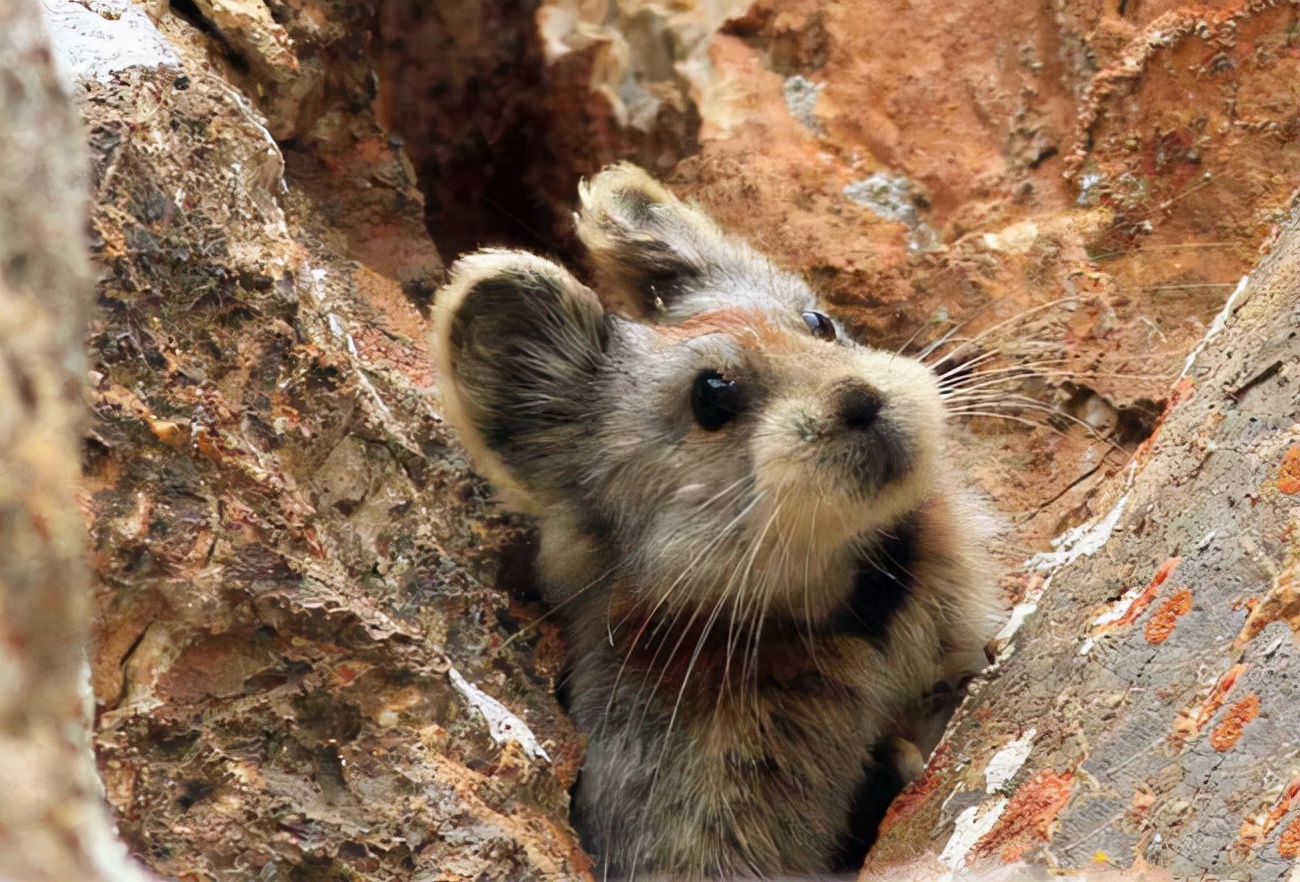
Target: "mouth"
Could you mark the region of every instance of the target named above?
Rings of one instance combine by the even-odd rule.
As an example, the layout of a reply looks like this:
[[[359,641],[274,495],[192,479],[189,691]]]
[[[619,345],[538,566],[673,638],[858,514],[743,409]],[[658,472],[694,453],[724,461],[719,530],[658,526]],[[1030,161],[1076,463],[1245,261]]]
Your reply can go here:
[[[898,427],[881,420],[866,431],[853,433],[836,441],[821,453],[827,472],[842,479],[837,482],[840,492],[856,500],[872,499],[890,486],[906,479],[914,471],[916,455],[912,445]]]

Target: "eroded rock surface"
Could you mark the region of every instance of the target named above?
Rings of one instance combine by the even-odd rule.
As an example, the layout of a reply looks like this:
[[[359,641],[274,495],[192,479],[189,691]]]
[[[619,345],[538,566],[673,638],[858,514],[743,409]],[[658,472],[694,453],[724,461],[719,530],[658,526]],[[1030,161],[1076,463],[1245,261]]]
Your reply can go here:
[[[93,422],[86,444],[85,505],[91,528],[96,610],[93,669],[102,773],[126,840],[156,871],[179,878],[575,878],[584,864],[562,822],[578,744],[549,696],[549,670],[534,659],[528,641],[509,642],[509,597],[493,588],[495,561],[484,552],[505,535],[440,419],[416,304],[440,280],[441,263],[421,224],[421,199],[408,163],[356,94],[340,89],[286,150],[253,104],[203,53],[222,49],[184,20],[168,15],[160,21],[174,57],[111,59],[76,85],[94,162],[94,252],[104,274],[89,335]],[[337,82],[364,81],[360,33],[339,16],[328,74]],[[504,703],[543,749],[529,754],[524,738],[495,743],[475,689]],[[70,4],[74,15],[109,18],[111,11]]]
[[[893,864],[930,851],[925,868],[932,876],[970,866],[1054,862],[1065,868],[1150,868],[1151,878],[1294,879],[1300,833],[1300,746],[1291,710],[1300,699],[1300,615],[1296,587],[1300,553],[1300,407],[1294,384],[1300,365],[1300,243],[1294,218],[1273,251],[1233,295],[1204,345],[1190,357],[1157,433],[1141,447],[1125,480],[1108,488],[1106,516],[1028,565],[1035,578],[1017,611],[1018,626],[1004,632],[996,675],[966,703],[925,776],[895,803],[864,879],[896,879]]]
[[[428,300],[459,251],[501,241],[574,256],[568,221],[577,180],[615,158],[633,157],[818,286],[859,333],[882,347],[933,348],[932,361],[973,373],[956,440],[969,474],[1007,514],[998,552],[1013,567],[1064,529],[1110,512],[1125,465],[1178,391],[1184,361],[1287,215],[1300,159],[1295,107],[1297,6],[1256,2],[986,3],[794,2],[645,3],[206,0],[189,4],[46,1],[52,19],[91,35],[72,70],[95,164],[95,250],[105,273],[90,338],[93,428],[86,442],[86,504],[97,576],[94,673],[104,777],[127,841],[160,871],[186,879],[574,878],[586,866],[565,826],[565,797],[582,749],[549,695],[559,655],[547,625],[523,630],[495,581],[499,549],[517,529],[494,513],[441,420],[423,341]],[[551,761],[494,742],[473,695],[452,672],[519,715]],[[1087,764],[1045,766],[1021,802],[1071,807]],[[1157,600],[1173,644],[1208,600],[1181,582]],[[910,850],[956,819],[917,811],[886,838]],[[1292,824],[1281,796],[1241,840],[1267,850]],[[988,851],[1033,857],[1033,825],[1007,830]],[[1118,824],[1105,854],[1128,860],[1134,844]],[[1093,614],[1093,606],[1058,593],[1059,616]],[[1024,572],[1008,579],[1009,601],[1042,581]],[[1283,590],[1260,602],[1285,619],[1294,604]],[[1139,583],[1158,560],[1125,559]],[[1159,785],[1151,805],[1172,805],[1180,790]],[[1267,382],[1289,380],[1292,362],[1281,356]],[[1205,686],[1197,674],[1176,689],[1184,699]],[[158,27],[114,42],[113,27]],[[1257,727],[1242,704],[1242,745]],[[1255,720],[1273,709],[1261,684]]]

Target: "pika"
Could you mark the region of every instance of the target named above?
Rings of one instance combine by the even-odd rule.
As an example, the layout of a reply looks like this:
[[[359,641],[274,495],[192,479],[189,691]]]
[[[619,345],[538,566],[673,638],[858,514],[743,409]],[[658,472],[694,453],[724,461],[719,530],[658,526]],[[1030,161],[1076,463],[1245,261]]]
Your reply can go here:
[[[633,166],[620,163],[581,185],[576,226],[594,268],[594,291],[553,261],[521,251],[485,250],[460,259],[436,300],[435,346],[444,411],[475,462],[509,507],[536,518],[541,532],[536,574],[567,638],[568,666],[563,685],[571,714],[588,738],[586,759],[572,793],[572,822],[603,875],[693,879],[778,876],[851,870],[861,863],[885,808],[936,743],[969,678],[982,669],[998,603],[975,507],[965,499],[945,457],[945,410],[938,378],[920,361],[854,343],[819,306],[813,291]]]

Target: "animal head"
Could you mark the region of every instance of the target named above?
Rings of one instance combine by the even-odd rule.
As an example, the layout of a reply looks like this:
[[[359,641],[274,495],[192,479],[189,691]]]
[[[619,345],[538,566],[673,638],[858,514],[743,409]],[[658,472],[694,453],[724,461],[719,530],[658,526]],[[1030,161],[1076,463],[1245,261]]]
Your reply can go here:
[[[630,585],[644,585],[668,606],[717,602],[737,585],[807,584],[835,562],[860,552],[932,494],[940,468],[944,413],[935,375],[918,361],[854,343],[821,311],[809,287],[718,227],[633,166],[618,164],[582,186],[577,229],[595,268],[595,291],[553,262],[525,252],[487,249],[459,260],[438,300],[436,341],[443,406],[478,467],[497,487],[507,505],[541,517],[544,543],[549,524],[562,525],[573,555],[600,553]],[[820,604],[800,594],[790,594],[793,605]]]

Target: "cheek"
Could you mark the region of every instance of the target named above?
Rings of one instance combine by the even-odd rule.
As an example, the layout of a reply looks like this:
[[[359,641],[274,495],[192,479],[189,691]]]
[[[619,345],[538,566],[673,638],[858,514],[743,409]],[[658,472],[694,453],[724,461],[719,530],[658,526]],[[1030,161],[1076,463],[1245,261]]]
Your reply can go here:
[[[740,516],[754,495],[754,470],[744,439],[713,436],[701,439],[689,439],[681,445],[680,454],[666,465],[665,474],[670,476],[665,491],[648,509],[651,518],[665,531],[681,530],[708,535],[716,532]]]
[[[755,489],[752,469],[744,449],[727,450],[723,444],[710,444],[709,457],[698,449],[691,450],[691,456],[667,473],[672,476],[653,499],[647,498],[639,508],[636,535],[627,537],[635,549],[638,565],[653,580],[674,579],[686,569],[695,574],[678,593],[687,595],[698,578],[706,581],[721,568],[725,569],[734,563],[735,551],[754,512]]]

